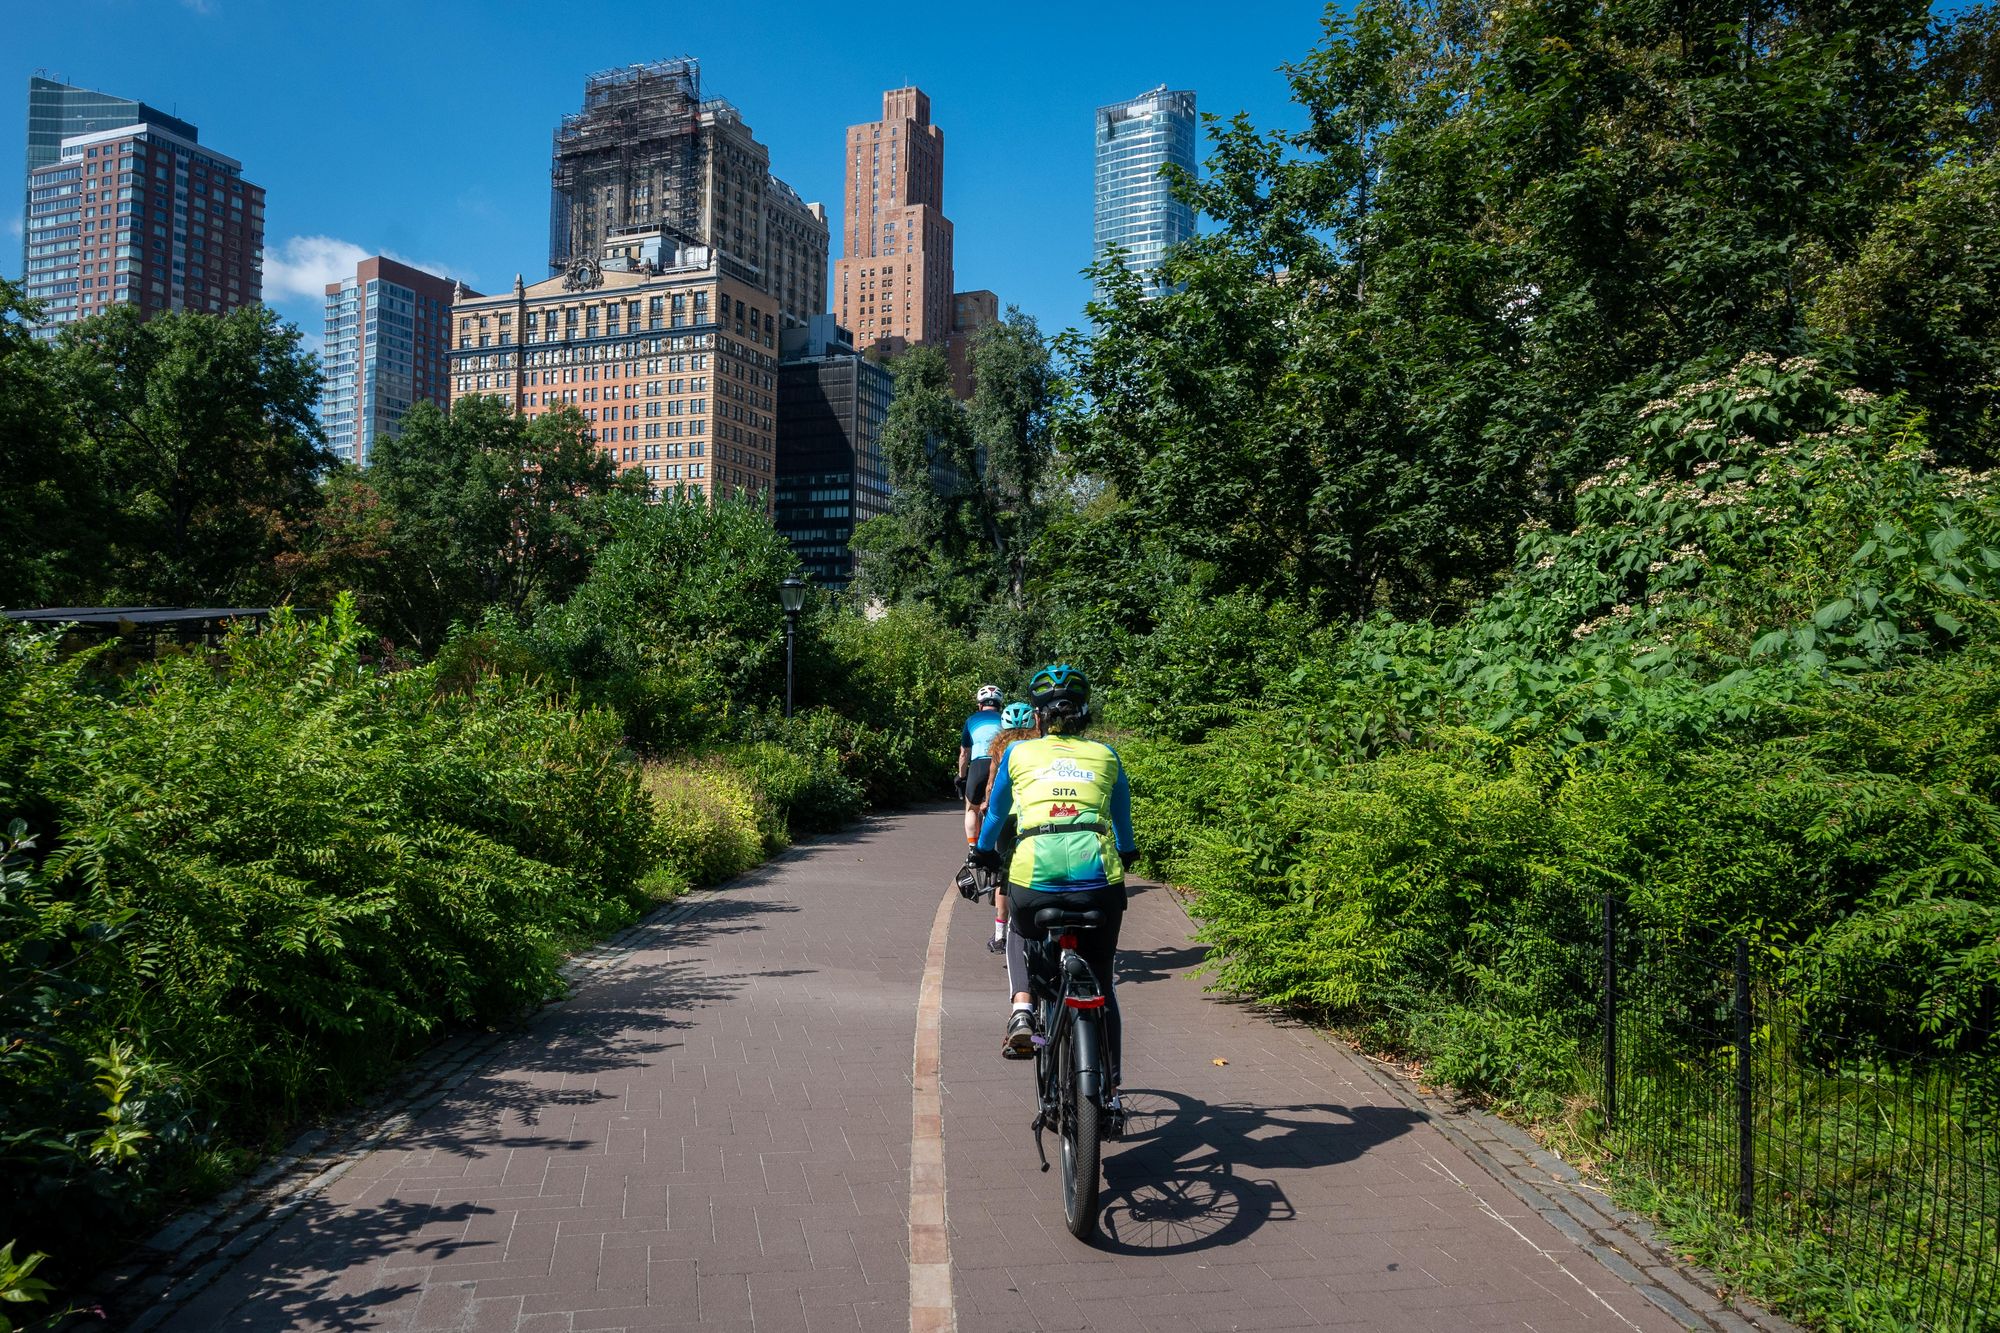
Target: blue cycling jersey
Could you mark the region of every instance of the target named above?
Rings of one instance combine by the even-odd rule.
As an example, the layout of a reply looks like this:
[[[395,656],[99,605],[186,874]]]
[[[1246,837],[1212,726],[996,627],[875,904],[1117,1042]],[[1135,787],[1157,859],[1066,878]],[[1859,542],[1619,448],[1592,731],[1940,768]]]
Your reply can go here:
[[[996,707],[980,710],[969,717],[962,728],[960,747],[970,752],[971,759],[975,761],[985,759],[992,741],[1002,728],[1001,713]]]

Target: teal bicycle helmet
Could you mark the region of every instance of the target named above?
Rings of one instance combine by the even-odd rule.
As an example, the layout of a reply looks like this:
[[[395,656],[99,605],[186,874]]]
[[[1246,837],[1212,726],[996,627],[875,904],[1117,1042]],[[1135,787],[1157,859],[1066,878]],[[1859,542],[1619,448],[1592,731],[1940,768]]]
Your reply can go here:
[[[1001,719],[1003,727],[1007,729],[1021,729],[1033,727],[1036,722],[1033,707],[1027,702],[1015,702],[1008,705],[1003,709]]]
[[[1037,712],[1055,712],[1066,716],[1082,718],[1089,713],[1090,683],[1081,671],[1066,664],[1053,664],[1038,670],[1030,680],[1030,697]]]

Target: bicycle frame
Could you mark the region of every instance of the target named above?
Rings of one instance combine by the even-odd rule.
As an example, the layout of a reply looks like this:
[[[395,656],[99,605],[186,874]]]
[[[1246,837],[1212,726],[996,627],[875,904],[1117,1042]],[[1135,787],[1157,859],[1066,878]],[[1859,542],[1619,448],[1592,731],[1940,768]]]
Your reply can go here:
[[[1040,988],[1045,1019],[1037,1050],[1038,1113],[1031,1126],[1043,1172],[1051,1168],[1042,1140],[1044,1130],[1055,1129],[1062,1145],[1066,1220],[1073,1235],[1085,1240],[1095,1233],[1100,1173],[1101,1138],[1118,1136],[1117,1115],[1105,1102],[1103,1014],[1109,1000],[1086,962],[1076,951],[1075,931],[1064,931],[1055,936],[1057,965],[1053,988],[1044,968],[1030,967],[1030,977]],[[1048,951],[1045,946],[1036,953],[1045,959]]]

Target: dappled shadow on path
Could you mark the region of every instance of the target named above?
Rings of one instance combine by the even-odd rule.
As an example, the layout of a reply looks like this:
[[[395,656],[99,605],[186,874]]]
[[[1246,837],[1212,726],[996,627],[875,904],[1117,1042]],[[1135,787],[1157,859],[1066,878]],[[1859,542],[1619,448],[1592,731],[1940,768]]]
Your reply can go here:
[[[318,1197],[309,1201],[259,1245],[239,1271],[253,1277],[249,1292],[238,1299],[225,1294],[243,1287],[226,1277],[167,1324],[171,1333],[216,1329],[268,1331],[306,1329],[351,1333],[404,1324],[408,1315],[395,1308],[422,1299],[426,1266],[474,1249],[500,1250],[497,1242],[464,1240],[467,1223],[495,1210],[464,1202],[444,1206],[391,1200],[376,1206],[338,1206]],[[395,1270],[378,1267],[390,1257],[399,1261]]]
[[[447,1090],[415,1103],[411,1124],[394,1131],[360,1161],[385,1153],[398,1157],[376,1187],[344,1203],[322,1194],[308,1199],[168,1323],[173,1330],[310,1328],[349,1331],[404,1326],[414,1302],[441,1299],[426,1270],[457,1255],[498,1259],[506,1248],[476,1222],[512,1204],[479,1202],[512,1152],[564,1154],[602,1150],[601,1129],[608,1110],[582,1120],[579,1114],[620,1100],[635,1079],[655,1077],[696,1023],[695,1011],[726,1003],[761,977],[795,975],[795,970],[716,971],[703,949],[723,937],[762,929],[773,914],[797,912],[797,906],[741,891],[755,886],[742,881],[663,908],[586,960],[573,992],[503,1033],[458,1039],[427,1056],[433,1070],[470,1052],[470,1063]],[[415,1167],[421,1176],[405,1188],[398,1172]],[[435,1172],[447,1162],[465,1174]]]
[[[477,1158],[498,1151],[535,1148],[567,1152],[596,1146],[587,1139],[533,1133],[551,1111],[616,1101],[623,1093],[600,1084],[617,1081],[615,1075],[652,1064],[682,1044],[670,1035],[692,1027],[691,1012],[728,1001],[759,975],[713,973],[687,953],[718,937],[758,929],[764,916],[799,910],[787,904],[717,895],[693,904],[694,911],[681,919],[644,925],[623,942],[630,949],[672,949],[676,956],[666,961],[641,963],[628,956],[614,967],[591,972],[573,994],[536,1012],[516,1031],[488,1050],[480,1066],[393,1144],[395,1148],[440,1150],[454,1156]]]
[[[1182,1093],[1132,1088],[1123,1094],[1129,1121],[1121,1148],[1106,1157],[1099,1247],[1117,1254],[1168,1255],[1208,1249],[1239,1242],[1268,1222],[1289,1220],[1295,1214],[1280,1185],[1266,1173],[1334,1166],[1351,1160],[1423,1123],[1425,1116],[1408,1108],[1322,1104],[1263,1107],[1240,1104],[1211,1105]]]

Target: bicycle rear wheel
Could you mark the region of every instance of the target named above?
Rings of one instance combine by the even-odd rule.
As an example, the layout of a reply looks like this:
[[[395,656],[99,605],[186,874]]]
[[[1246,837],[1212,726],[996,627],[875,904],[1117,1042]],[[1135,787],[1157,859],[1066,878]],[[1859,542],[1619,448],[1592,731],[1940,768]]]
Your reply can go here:
[[[1088,1241],[1097,1234],[1101,1175],[1100,1107],[1096,1097],[1083,1092],[1085,1064],[1094,1064],[1099,1043],[1094,1041],[1096,1020],[1094,1016],[1073,1022],[1068,1048],[1059,1055],[1058,1076],[1061,1088],[1061,1152],[1065,1218],[1070,1233],[1078,1239]]]

